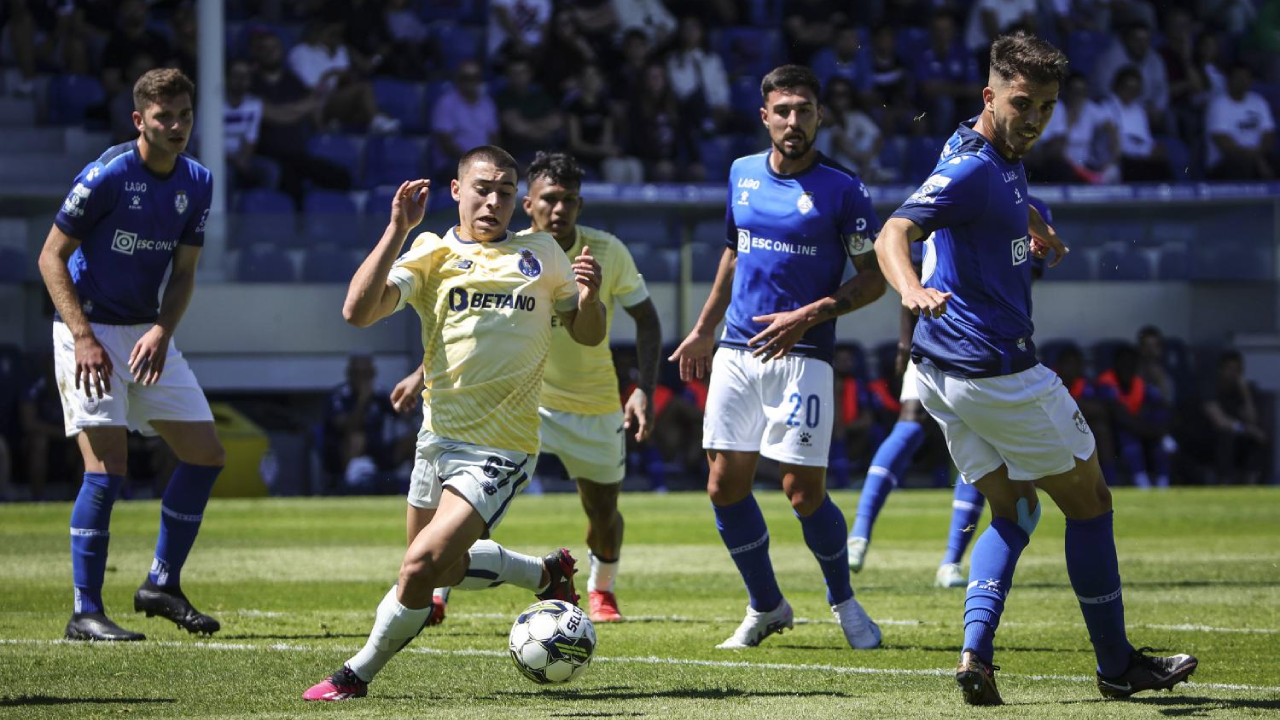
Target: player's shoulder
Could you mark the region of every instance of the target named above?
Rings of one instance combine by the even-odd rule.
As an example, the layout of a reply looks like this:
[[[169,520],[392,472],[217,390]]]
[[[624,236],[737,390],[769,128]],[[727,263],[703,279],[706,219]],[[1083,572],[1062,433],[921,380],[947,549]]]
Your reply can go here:
[[[819,152],[814,171],[824,183],[828,183],[837,189],[843,191],[853,190],[869,198],[869,194],[864,183],[856,172]]]
[[[731,165],[730,174],[733,177],[743,173],[762,172],[766,172],[766,165],[769,152],[767,149],[756,153],[743,156],[735,159]]]
[[[441,246],[444,240],[438,235],[429,231],[425,231],[415,236],[410,246],[410,253],[417,251],[426,252]]]
[[[546,232],[534,231],[530,229],[529,231],[513,234],[508,246],[513,250],[522,254],[531,251],[537,256],[550,257],[557,255],[564,256],[563,251],[553,236]]]
[[[591,248],[594,255],[597,249],[606,250],[611,250],[625,246],[625,242],[617,236],[605,230],[579,224],[578,228],[583,244]]]
[[[109,148],[96,159],[85,166],[82,170],[78,179],[79,183],[92,190],[99,187],[110,186],[126,178],[136,165],[135,142],[126,142]]]
[[[181,172],[185,178],[198,185],[204,185],[211,184],[212,180],[212,174],[210,170],[192,156],[184,153],[178,156],[177,161],[176,172]]]

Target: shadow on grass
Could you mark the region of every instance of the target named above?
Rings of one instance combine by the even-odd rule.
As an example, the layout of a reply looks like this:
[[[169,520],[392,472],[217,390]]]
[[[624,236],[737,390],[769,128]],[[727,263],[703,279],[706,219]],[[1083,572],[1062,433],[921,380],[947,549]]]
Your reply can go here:
[[[557,701],[578,702],[591,702],[659,699],[716,700],[744,698],[779,697],[855,697],[853,693],[837,691],[764,691],[729,687],[715,688],[673,688],[661,690],[639,690],[629,687],[622,686],[574,690],[569,688],[522,691],[500,691],[486,698],[493,700],[535,697],[543,699],[554,697]]]
[[[1098,698],[1087,700],[1060,701],[1065,704],[1110,703],[1122,702],[1156,709],[1162,716],[1181,717],[1210,716],[1217,711],[1262,710],[1280,711],[1280,698],[1264,699],[1248,699],[1175,695],[1160,695],[1158,696],[1134,697],[1119,701]]]
[[[93,697],[79,698],[62,697],[39,695],[25,695],[13,697],[0,697],[0,707],[48,706],[84,704],[120,704],[124,705],[141,704],[176,703],[176,698],[131,698],[125,697],[97,698]]]

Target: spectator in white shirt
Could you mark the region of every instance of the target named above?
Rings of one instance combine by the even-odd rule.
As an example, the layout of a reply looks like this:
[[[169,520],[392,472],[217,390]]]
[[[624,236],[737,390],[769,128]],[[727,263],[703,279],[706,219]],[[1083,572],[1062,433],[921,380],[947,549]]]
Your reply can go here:
[[[489,4],[488,54],[491,59],[510,53],[529,55],[540,51],[545,42],[553,8],[551,0],[491,0]]]
[[[830,147],[830,155],[837,162],[858,173],[868,183],[896,181],[898,173],[881,167],[878,158],[884,145],[885,139],[877,123],[862,108],[861,95],[847,79],[835,76],[827,85],[824,118],[824,134]]]
[[[1137,22],[1127,26],[1121,37],[1114,39],[1111,45],[1095,63],[1092,81],[1092,95],[1105,96],[1112,91],[1116,74],[1125,66],[1135,66],[1141,74],[1143,89],[1141,99],[1153,124],[1160,128],[1165,126],[1165,114],[1169,106],[1169,84],[1164,62],[1160,55],[1151,49],[1151,29],[1145,23]]]
[[[682,112],[688,121],[709,134],[714,132],[729,120],[729,81],[721,58],[708,50],[702,21],[698,17],[690,15],[680,21],[677,45],[667,56],[666,67],[671,87],[682,107]]]
[[[256,150],[263,114],[263,103],[261,99],[248,93],[253,76],[249,62],[243,59],[233,61],[227,74],[223,116],[224,132],[224,144],[228,167],[231,171],[230,185],[233,189],[254,188],[277,189],[279,182],[281,167],[271,159],[257,155]]]
[[[1049,182],[1085,182],[1096,184],[1120,181],[1120,176],[1114,151],[1111,117],[1104,109],[1089,98],[1088,82],[1083,75],[1077,73],[1071,75],[1066,81],[1059,104],[1027,163],[1029,177]]]
[[[1232,68],[1229,75],[1227,92],[1214,97],[1210,102],[1205,126],[1208,137],[1208,175],[1215,179],[1252,180],[1270,180],[1275,178],[1275,124],[1271,109],[1260,94],[1250,91],[1253,81],[1253,73],[1247,65],[1239,64]]]
[[[1034,33],[1036,28],[1037,0],[977,0],[971,8],[966,31],[965,42],[970,51],[976,53],[984,53],[994,39],[999,35],[1017,27]]]
[[[380,114],[371,84],[362,77],[368,70],[367,61],[349,50],[343,40],[343,24],[319,19],[308,26],[303,40],[289,51],[287,61],[296,76],[308,87],[323,96],[322,118],[325,123],[340,128],[368,128],[370,132],[387,133],[399,131],[399,121]]]
[[[1163,146],[1156,143],[1151,130],[1151,122],[1142,100],[1143,79],[1139,70],[1131,65],[1117,71],[1113,81],[1113,92],[1103,105],[1111,116],[1120,158],[1121,176],[1125,182],[1165,181],[1172,178]]]

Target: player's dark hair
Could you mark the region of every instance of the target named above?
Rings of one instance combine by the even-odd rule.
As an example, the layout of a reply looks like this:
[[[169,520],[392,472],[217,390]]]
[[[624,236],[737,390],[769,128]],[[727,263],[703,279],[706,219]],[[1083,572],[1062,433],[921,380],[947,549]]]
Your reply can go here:
[[[459,180],[463,178],[471,165],[477,162],[487,162],[494,165],[500,169],[510,169],[515,173],[518,181],[519,175],[519,167],[512,155],[500,147],[493,145],[482,145],[467,151],[459,160],[457,171],[457,176]]]
[[[527,170],[527,175],[530,185],[538,178],[544,178],[553,184],[573,189],[580,188],[584,172],[572,155],[564,152],[549,152],[538,151]]]
[[[1126,80],[1133,79],[1137,81],[1141,87],[1143,83],[1143,77],[1141,72],[1135,65],[1125,65],[1116,72],[1111,83],[1113,92],[1117,90]]]
[[[1233,349],[1229,349],[1222,352],[1219,356],[1219,367],[1231,362],[1234,362],[1243,365],[1243,356],[1240,351]]]
[[[1153,325],[1145,325],[1138,332],[1137,337],[1140,343],[1141,342],[1149,337],[1163,338],[1163,333],[1159,328]]]
[[[133,97],[135,110],[141,113],[151,104],[158,104],[186,93],[195,102],[195,87],[193,82],[179,70],[171,68],[160,68],[147,71],[137,80],[133,89]]]
[[[1063,53],[1047,41],[1024,31],[999,36],[991,45],[990,62],[991,72],[1007,83],[1019,76],[1036,83],[1063,82],[1067,74],[1068,60]]]
[[[806,88],[812,92],[815,98],[821,97],[821,84],[817,77],[808,67],[793,64],[780,66],[771,71],[762,79],[761,88],[761,99],[766,102],[770,92]]]

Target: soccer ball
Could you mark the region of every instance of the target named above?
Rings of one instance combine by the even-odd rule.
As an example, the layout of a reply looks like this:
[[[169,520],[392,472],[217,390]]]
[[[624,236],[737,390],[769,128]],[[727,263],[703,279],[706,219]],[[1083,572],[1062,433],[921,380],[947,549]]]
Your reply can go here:
[[[509,651],[515,665],[524,676],[539,684],[558,684],[568,682],[581,674],[588,666],[596,644],[596,635],[591,621],[578,606],[559,600],[549,600],[535,603],[519,614],[512,627],[509,636]]]

